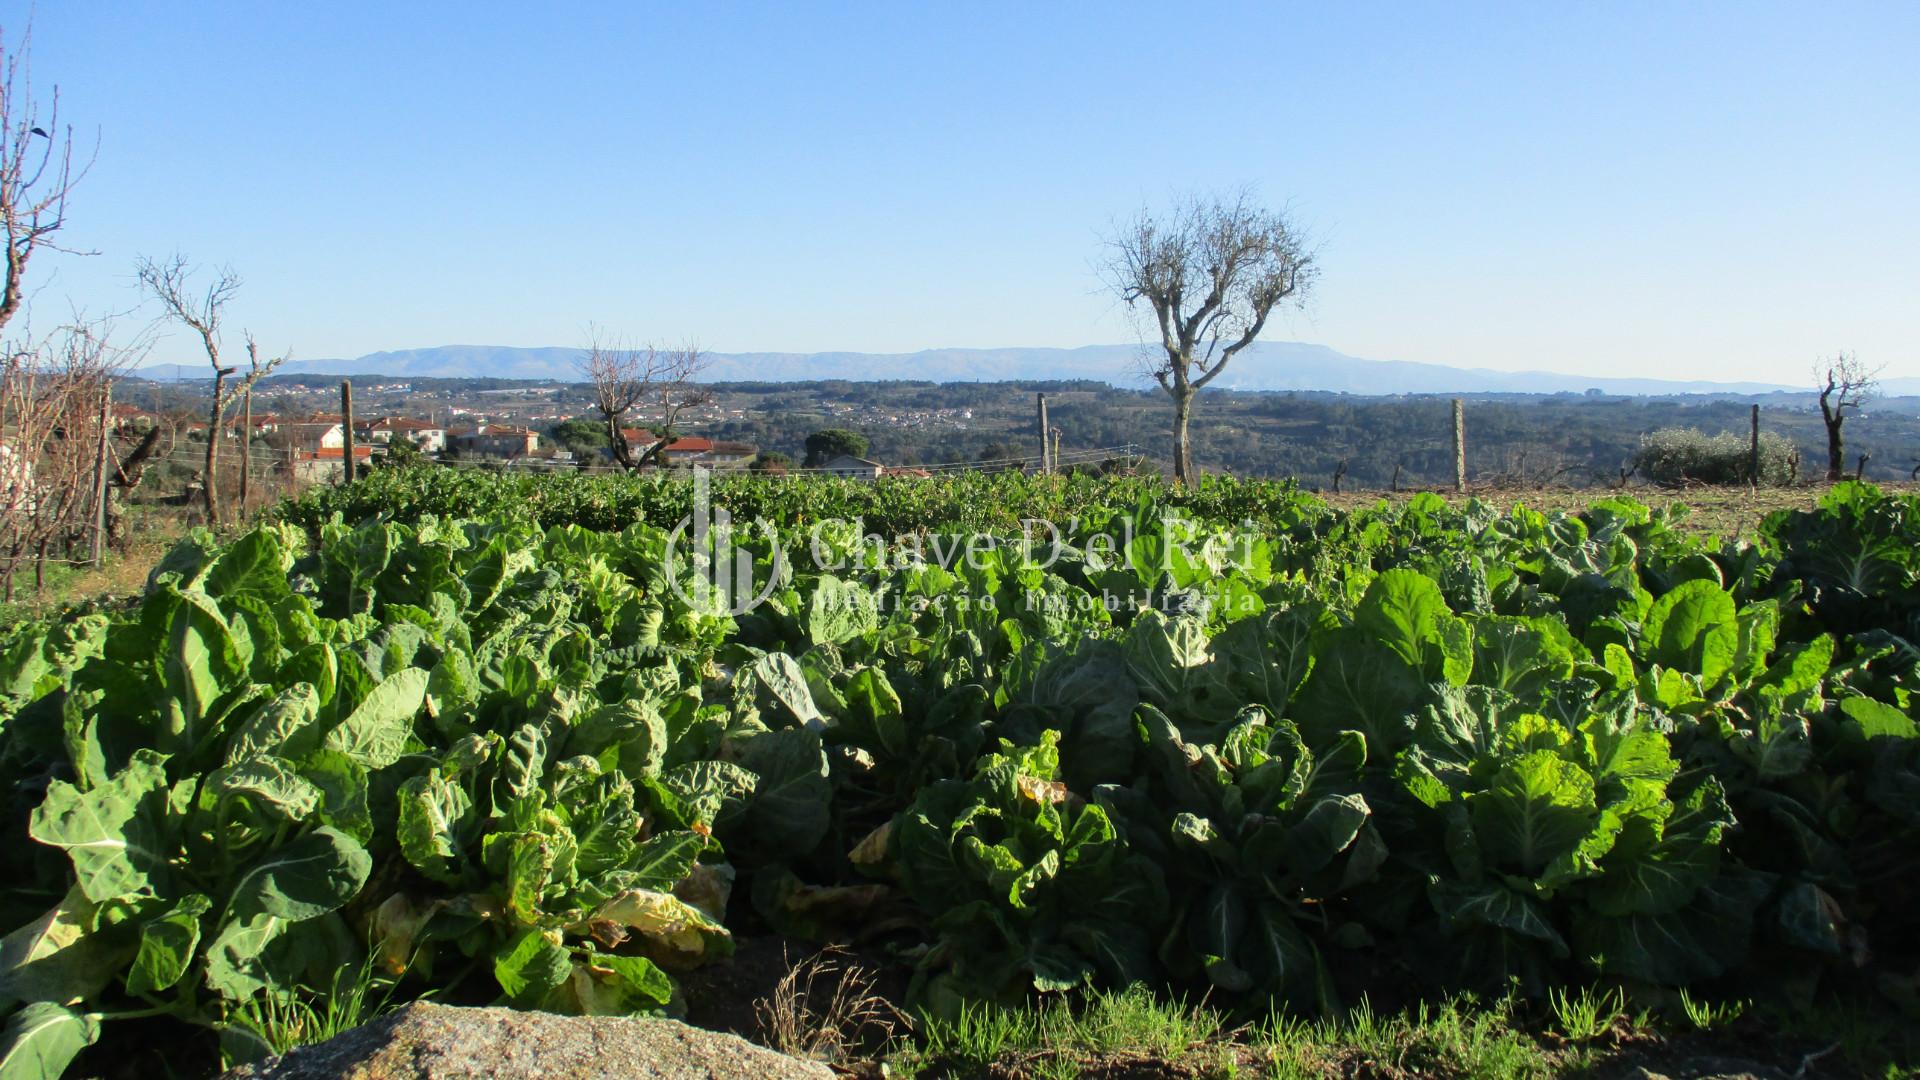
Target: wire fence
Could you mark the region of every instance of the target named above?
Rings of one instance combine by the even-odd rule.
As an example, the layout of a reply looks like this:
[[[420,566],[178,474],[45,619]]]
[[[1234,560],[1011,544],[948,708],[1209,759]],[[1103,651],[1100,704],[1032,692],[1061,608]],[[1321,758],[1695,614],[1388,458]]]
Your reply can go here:
[[[530,470],[608,474],[626,474],[632,471],[617,463],[527,455],[505,458],[425,456],[422,463],[428,466],[489,471]],[[933,474],[1039,468],[1044,467],[1044,459],[1037,454],[1028,456],[890,466],[879,466],[890,473],[928,472]],[[218,459],[223,468],[243,460],[267,468],[278,468],[293,462],[323,466],[343,466],[345,458],[313,458],[310,451],[290,453],[285,450],[251,452],[239,459],[240,450],[223,450]],[[1141,457],[1140,449],[1135,443],[1062,452],[1052,459],[1055,468]],[[153,456],[148,460],[201,468],[205,463],[204,449],[178,448]],[[790,466],[782,470],[787,474],[835,475],[846,471],[820,466]],[[727,466],[725,471],[750,472],[745,466]],[[666,467],[679,468],[678,462]]]
[[[496,470],[503,468],[539,466],[559,470],[617,474],[631,472],[619,463],[527,455],[511,457],[468,457],[424,455],[424,463],[442,467]],[[890,471],[962,472],[1044,467],[1045,457],[1034,455],[887,466],[880,466]],[[223,468],[243,460],[264,467],[280,467],[292,461],[325,465],[344,463],[344,458],[314,458],[312,450],[254,449],[244,452],[236,447],[222,449],[217,458]],[[1126,444],[1061,452],[1052,458],[1055,468],[1141,457],[1143,452],[1137,444]],[[177,464],[198,468],[204,467],[206,456],[203,446],[177,446],[148,457],[149,462]],[[795,466],[785,468],[787,474],[830,474],[838,471],[824,466]],[[384,447],[371,444],[376,454]]]

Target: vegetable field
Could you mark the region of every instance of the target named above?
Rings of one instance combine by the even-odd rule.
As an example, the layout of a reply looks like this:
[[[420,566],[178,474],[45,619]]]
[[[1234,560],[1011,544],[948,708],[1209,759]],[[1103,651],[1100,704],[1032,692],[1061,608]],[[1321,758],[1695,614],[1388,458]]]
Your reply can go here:
[[[1150,481],[975,476],[919,483],[745,480],[715,485],[714,503],[774,527],[733,534],[767,599],[734,615],[691,601],[674,526],[694,508],[685,483],[433,472],[389,472],[282,507],[275,522],[222,542],[201,536],[170,554],[135,605],[71,612],[0,637],[0,782],[5,789],[0,1078],[59,1076],[87,1048],[157,1024],[239,1061],[273,1049],[255,1022],[264,1001],[322,1001],[363,964],[397,981],[397,994],[594,1014],[679,1010],[679,974],[729,954],[735,933],[863,942],[911,965],[913,1004],[950,1015],[962,1002],[1141,984],[1247,1009],[1327,1013],[1364,995],[1593,984],[1810,995],[1827,986],[1864,992],[1920,966],[1920,499],[1842,483],[1814,509],[1769,516],[1756,543],[1704,540],[1625,498],[1553,515],[1417,497],[1403,506],[1339,512],[1285,485],[1213,479],[1180,493]]]

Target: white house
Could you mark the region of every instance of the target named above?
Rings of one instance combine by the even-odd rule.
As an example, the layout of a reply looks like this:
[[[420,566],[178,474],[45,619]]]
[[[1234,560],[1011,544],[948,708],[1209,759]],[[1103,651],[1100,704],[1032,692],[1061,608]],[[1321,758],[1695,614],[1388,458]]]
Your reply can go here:
[[[0,513],[32,513],[37,507],[37,486],[34,476],[34,463],[8,444],[0,442]]]
[[[824,463],[818,470],[829,475],[853,479],[874,480],[883,475],[885,467],[879,463],[850,455],[841,455]]]
[[[345,432],[343,424],[337,421],[321,421],[288,424],[284,426],[289,444],[297,450],[310,452],[320,450],[339,450],[345,447]]]

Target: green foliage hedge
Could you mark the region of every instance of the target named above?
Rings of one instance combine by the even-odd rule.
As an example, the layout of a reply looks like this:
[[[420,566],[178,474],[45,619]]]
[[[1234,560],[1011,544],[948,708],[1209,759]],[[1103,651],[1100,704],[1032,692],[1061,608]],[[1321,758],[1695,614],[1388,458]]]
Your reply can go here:
[[[1725,432],[1710,436],[1691,428],[1664,428],[1645,435],[1633,460],[1639,474],[1656,483],[1671,485],[1690,483],[1732,485],[1749,483],[1750,475],[1763,485],[1787,485],[1795,479],[1798,452],[1790,440],[1772,431],[1762,431],[1760,436],[1758,472],[1754,473],[1751,436]]]

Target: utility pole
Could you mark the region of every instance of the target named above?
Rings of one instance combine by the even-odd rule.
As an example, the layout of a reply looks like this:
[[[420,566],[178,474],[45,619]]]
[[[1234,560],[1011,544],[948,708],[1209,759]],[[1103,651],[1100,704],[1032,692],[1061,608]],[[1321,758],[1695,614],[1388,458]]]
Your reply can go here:
[[[107,466],[109,450],[111,415],[111,381],[103,389],[99,419],[100,423],[94,480],[95,497],[94,518],[90,549],[90,563],[97,570],[103,562],[108,484]]]
[[[1456,398],[1452,400],[1452,412],[1453,426],[1452,441],[1454,457],[1455,479],[1456,492],[1465,493],[1467,486],[1467,479],[1465,441],[1464,406],[1462,399]]]
[[[341,386],[344,439],[344,481],[350,485],[356,478],[356,464],[355,457],[356,443],[353,418],[352,391],[350,380],[343,380]]]
[[[1041,445],[1041,472],[1050,474],[1053,470],[1049,447],[1049,436],[1050,428],[1045,394],[1040,392],[1037,396],[1038,420],[1038,427]]]
[[[1760,478],[1760,405],[1756,403],[1751,406],[1751,430],[1749,452],[1749,485],[1757,488]]]

